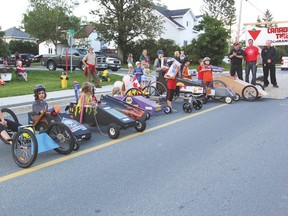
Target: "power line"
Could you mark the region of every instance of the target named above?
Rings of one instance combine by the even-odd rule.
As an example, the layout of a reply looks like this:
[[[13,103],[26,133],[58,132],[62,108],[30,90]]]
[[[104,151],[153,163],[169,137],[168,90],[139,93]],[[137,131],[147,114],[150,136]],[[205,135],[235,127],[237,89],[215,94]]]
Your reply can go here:
[[[251,5],[262,14],[264,15],[266,13],[263,12],[258,8],[251,2],[248,0],[245,1],[247,2]]]

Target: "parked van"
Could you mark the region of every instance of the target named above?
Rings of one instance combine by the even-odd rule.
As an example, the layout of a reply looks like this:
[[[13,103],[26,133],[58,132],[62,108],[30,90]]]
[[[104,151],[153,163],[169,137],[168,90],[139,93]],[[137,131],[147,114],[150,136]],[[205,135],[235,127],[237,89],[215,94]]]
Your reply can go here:
[[[282,57],[281,66],[281,70],[288,70],[288,56],[284,56]]]

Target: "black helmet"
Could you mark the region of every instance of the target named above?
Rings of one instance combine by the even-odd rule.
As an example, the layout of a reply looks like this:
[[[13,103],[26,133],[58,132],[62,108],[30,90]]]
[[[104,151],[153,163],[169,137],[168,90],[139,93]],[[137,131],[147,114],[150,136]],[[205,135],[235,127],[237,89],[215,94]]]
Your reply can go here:
[[[34,94],[36,94],[40,91],[42,91],[46,92],[46,89],[44,85],[43,84],[39,84],[35,86],[34,89]]]

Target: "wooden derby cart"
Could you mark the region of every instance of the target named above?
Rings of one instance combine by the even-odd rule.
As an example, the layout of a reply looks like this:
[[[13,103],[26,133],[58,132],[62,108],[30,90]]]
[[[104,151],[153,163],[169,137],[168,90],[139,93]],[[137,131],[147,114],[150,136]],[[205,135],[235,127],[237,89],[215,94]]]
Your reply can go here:
[[[216,76],[214,79],[222,83],[222,85],[223,85],[229,88],[233,91],[240,97],[247,101],[254,101],[268,94],[264,89],[262,85],[258,83],[255,84],[257,85],[253,85],[244,81],[238,79],[234,79],[234,77],[230,76]]]
[[[45,152],[50,150],[54,150],[61,154],[66,155],[72,152],[75,144],[73,135],[69,129],[65,125],[60,123],[56,122],[49,124],[48,128],[40,133],[35,132],[35,125],[31,125],[21,126],[18,131],[19,132],[14,133],[10,131],[6,131],[12,136],[12,153],[13,159],[18,166],[23,168],[27,168],[31,166],[35,161],[39,153]],[[13,111],[9,109],[2,109],[3,115],[7,118],[19,123],[19,121],[17,117]],[[42,115],[45,115],[44,111]]]

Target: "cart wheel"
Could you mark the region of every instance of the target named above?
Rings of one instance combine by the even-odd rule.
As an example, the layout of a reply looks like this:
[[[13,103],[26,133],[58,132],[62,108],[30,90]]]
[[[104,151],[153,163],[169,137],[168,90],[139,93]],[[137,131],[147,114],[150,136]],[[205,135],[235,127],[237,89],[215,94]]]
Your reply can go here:
[[[118,138],[120,134],[120,130],[119,126],[115,123],[111,123],[108,127],[108,133],[109,137],[113,139],[117,139]]]
[[[55,149],[54,150],[60,154],[66,155],[72,152],[73,150],[75,145],[75,141],[74,136],[69,128],[65,125],[61,123],[54,122],[48,126],[48,128],[46,132],[60,147]]]
[[[78,151],[80,147],[80,144],[78,140],[75,140],[74,146],[73,150],[76,151]]]
[[[169,106],[165,106],[163,109],[164,113],[166,114],[170,114],[172,112],[172,108]]]
[[[233,101],[232,97],[228,96],[226,96],[224,100],[225,100],[225,103],[230,104],[233,102]]]
[[[203,106],[203,104],[201,100],[197,99],[194,101],[193,102],[193,108],[196,110],[200,110]]]
[[[242,96],[244,100],[249,101],[253,101],[257,99],[258,97],[258,91],[256,87],[252,85],[248,85],[244,87],[242,91]]]
[[[183,103],[183,104],[182,108],[184,112],[189,113],[191,113],[193,109],[193,108],[191,104],[187,102]]]
[[[12,153],[13,159],[18,166],[23,168],[27,168],[31,166],[35,161],[37,157],[38,153],[38,143],[35,135],[31,130],[27,129],[24,128],[15,134],[13,138],[12,145]]]
[[[1,111],[2,112],[5,119],[8,119],[13,121],[17,123],[19,123],[19,121],[17,117],[14,112],[10,109],[6,108],[2,108]]]
[[[256,83],[255,86],[257,87],[258,86],[263,90],[265,90],[264,86],[262,84],[258,83]]]
[[[236,101],[239,101],[240,99],[240,95],[237,93],[236,92],[234,99],[232,100]]]
[[[88,141],[89,140],[90,140],[92,136],[91,137],[91,133],[89,136],[85,136],[83,139]]]
[[[145,120],[149,120],[151,118],[151,114],[150,113],[146,111],[146,116]]]
[[[137,119],[136,122],[137,126],[135,126],[136,131],[139,132],[143,132],[146,128],[146,122],[141,119]]]

